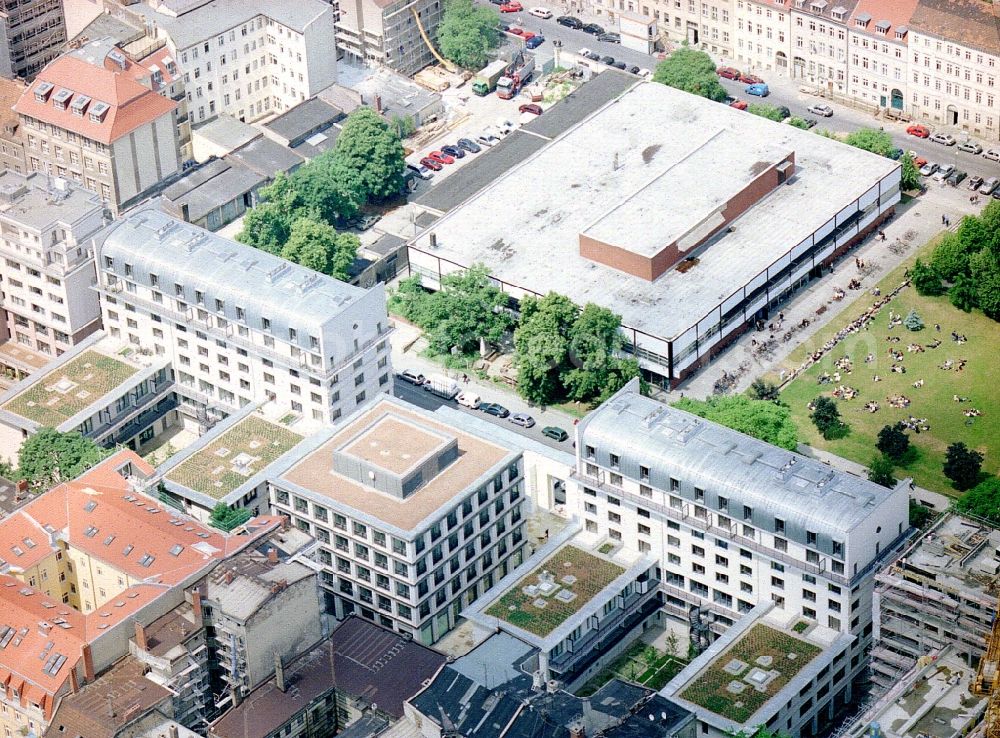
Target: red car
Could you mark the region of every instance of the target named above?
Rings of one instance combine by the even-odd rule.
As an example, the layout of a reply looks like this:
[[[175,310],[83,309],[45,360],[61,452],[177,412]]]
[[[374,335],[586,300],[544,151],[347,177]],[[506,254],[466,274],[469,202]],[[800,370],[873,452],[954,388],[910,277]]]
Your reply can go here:
[[[519,2],[516,1],[512,2],[507,2],[499,6],[499,11],[502,13],[514,13],[523,11],[523,5]]]
[[[530,39],[535,37],[536,35],[535,33],[528,31],[523,31],[521,35],[522,38],[526,41],[530,40]]]
[[[907,134],[920,138],[928,138],[930,135],[930,130],[926,126],[920,125],[911,125],[906,130]]]
[[[428,158],[436,161],[441,164],[452,164],[456,161],[453,157],[440,151],[433,151],[428,154]]]
[[[759,77],[751,74],[741,73],[739,79],[742,82],[748,84],[762,84],[765,82]]]
[[[917,155],[916,157],[913,157],[913,162],[914,166],[920,169],[928,163],[926,159]]]
[[[736,80],[740,80],[740,73],[737,69],[729,67],[719,67],[717,70],[717,75],[729,79]]]
[[[523,36],[526,32],[521,28],[516,26],[508,28],[507,33],[517,36]]]
[[[747,101],[737,99],[730,103],[730,107],[740,110],[746,110],[748,107]]]
[[[441,163],[435,159],[429,157],[425,157],[420,160],[420,164],[425,167],[433,171],[439,171],[443,168]]]
[[[543,109],[539,105],[532,103],[522,104],[519,108],[519,113],[530,113],[536,115],[542,115]]]

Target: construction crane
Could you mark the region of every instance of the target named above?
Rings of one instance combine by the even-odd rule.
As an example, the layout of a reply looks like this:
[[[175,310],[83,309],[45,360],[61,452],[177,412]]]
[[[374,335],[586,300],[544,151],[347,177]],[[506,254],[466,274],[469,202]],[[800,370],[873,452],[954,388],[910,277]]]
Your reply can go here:
[[[988,702],[984,716],[982,734],[987,738],[1000,738],[1000,601],[999,599],[990,634],[987,639],[987,648],[979,663],[975,678],[970,688],[971,693],[981,696],[988,696]]]

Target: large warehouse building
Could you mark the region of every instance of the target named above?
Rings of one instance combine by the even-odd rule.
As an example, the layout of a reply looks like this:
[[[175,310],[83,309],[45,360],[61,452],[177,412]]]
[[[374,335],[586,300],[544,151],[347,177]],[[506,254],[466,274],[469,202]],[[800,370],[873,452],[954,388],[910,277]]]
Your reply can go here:
[[[514,298],[557,290],[580,304],[594,302],[620,313],[628,344],[651,380],[675,384],[712,359],[743,328],[761,319],[892,213],[899,198],[899,163],[787,125],[780,124],[655,83],[620,84],[618,74],[608,71],[442,184],[452,200],[432,191],[421,204],[440,218],[408,245],[411,268],[433,289],[444,275],[477,263],[485,264],[502,288]]]

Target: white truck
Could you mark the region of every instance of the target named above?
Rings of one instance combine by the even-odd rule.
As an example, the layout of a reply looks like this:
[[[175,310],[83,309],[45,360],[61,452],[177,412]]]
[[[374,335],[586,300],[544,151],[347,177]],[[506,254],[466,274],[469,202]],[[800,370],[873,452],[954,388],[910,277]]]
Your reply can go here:
[[[452,400],[460,393],[460,386],[456,380],[441,374],[430,374],[423,385],[423,389],[433,394],[448,400]]]

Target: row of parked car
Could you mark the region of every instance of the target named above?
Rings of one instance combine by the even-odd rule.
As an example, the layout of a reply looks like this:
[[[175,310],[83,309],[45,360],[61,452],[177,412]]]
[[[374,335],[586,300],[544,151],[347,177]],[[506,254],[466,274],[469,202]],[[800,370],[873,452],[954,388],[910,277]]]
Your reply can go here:
[[[907,134],[919,138],[926,139],[945,146],[957,146],[958,151],[975,155],[979,155],[988,160],[1000,162],[1000,149],[985,150],[982,145],[974,141],[969,140],[959,143],[954,135],[942,132],[932,132],[927,126],[917,124],[909,126],[906,130]]]
[[[621,43],[620,33],[615,32],[609,32],[599,25],[594,23],[590,23],[586,24],[578,18],[566,15],[557,18],[557,23],[566,27],[576,30],[580,30],[591,35],[595,36],[598,41],[609,43]]]
[[[501,404],[492,402],[484,402],[478,393],[470,390],[462,391],[456,393],[450,380],[445,380],[449,388],[446,392],[441,392],[439,387],[435,387],[435,380],[411,370],[403,370],[397,375],[399,379],[412,385],[420,387],[430,392],[434,392],[446,399],[454,399],[458,404],[471,410],[478,410],[495,417],[508,420],[515,425],[525,428],[533,428],[536,424],[535,418],[526,413],[512,413]],[[540,432],[545,436],[562,443],[570,436],[565,430],[556,426],[547,426]]]
[[[929,177],[934,181],[948,184],[956,187],[964,181],[968,176],[966,172],[957,169],[956,165],[948,164],[938,164],[934,162],[928,162],[922,159],[918,159],[914,162],[920,165],[919,171],[922,176]],[[968,179],[968,189],[980,194],[1000,199],[1000,177],[991,177],[987,179],[977,175]]]

